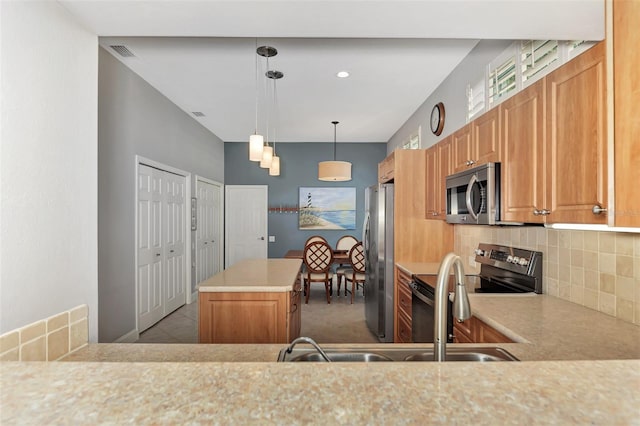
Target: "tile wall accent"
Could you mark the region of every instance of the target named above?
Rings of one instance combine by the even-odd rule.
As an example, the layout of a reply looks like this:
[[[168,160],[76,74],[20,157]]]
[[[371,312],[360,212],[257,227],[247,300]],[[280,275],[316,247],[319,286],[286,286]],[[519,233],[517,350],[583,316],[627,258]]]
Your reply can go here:
[[[474,256],[473,251],[479,242],[490,242],[539,251],[543,252],[543,292],[607,314],[640,326],[640,234],[590,231],[558,230],[541,227],[500,227],[455,225],[455,252],[463,258],[466,272],[477,273],[480,265],[471,268],[470,263]]]
[[[33,323],[16,330],[11,331],[0,336],[0,361],[54,361],[88,344],[88,305],[81,305],[70,310]]]

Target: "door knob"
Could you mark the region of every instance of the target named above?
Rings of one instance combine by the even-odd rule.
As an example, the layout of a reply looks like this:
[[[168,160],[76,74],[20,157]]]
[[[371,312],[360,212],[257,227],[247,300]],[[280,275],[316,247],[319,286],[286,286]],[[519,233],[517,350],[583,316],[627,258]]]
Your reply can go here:
[[[599,205],[594,205],[592,208],[592,212],[594,215],[598,215],[602,213],[606,213],[608,209],[604,208],[603,208]]]
[[[264,236],[262,237],[260,237],[259,240],[265,240]]]

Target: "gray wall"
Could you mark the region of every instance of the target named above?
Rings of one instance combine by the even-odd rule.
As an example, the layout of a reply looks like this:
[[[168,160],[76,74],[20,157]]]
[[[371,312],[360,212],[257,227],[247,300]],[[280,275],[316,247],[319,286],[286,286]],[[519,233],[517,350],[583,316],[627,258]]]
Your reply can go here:
[[[324,231],[298,230],[298,214],[270,213],[268,222],[269,234],[276,237],[276,243],[269,243],[268,254],[270,258],[282,257],[289,249],[302,249],[307,238],[312,235],[323,235],[333,247],[340,236],[350,234],[361,240],[364,215],[364,188],[377,183],[377,164],[386,157],[386,143],[338,143],[337,148],[337,160],[352,162],[352,180],[347,182],[322,182],[317,179],[318,162],[333,159],[333,143],[281,143],[276,145],[276,150],[281,159],[281,174],[277,177],[268,176],[268,170],[259,168],[258,163],[248,161],[248,143],[225,143],[225,183],[229,185],[268,185],[269,206],[298,205],[299,187],[356,187],[356,230],[339,230]]]
[[[98,266],[99,342],[112,342],[135,329],[135,267],[134,263],[135,189],[135,156],[139,155],[192,173],[192,181],[195,174],[220,182],[224,182],[224,146],[222,141],[194,120],[106,51],[100,48],[99,57],[98,118]],[[192,192],[196,189],[193,181]]]
[[[484,75],[485,69],[488,64],[514,42],[510,40],[484,40],[479,42],[466,58],[459,64],[441,84],[397,131],[388,142],[388,153],[403,145],[411,133],[415,132],[418,126],[422,125],[422,148],[427,148],[462,127],[466,124],[467,103],[466,90],[468,84],[477,81],[480,76]],[[438,102],[444,102],[446,116],[444,129],[440,136],[436,136],[431,132],[429,121],[432,108]]]

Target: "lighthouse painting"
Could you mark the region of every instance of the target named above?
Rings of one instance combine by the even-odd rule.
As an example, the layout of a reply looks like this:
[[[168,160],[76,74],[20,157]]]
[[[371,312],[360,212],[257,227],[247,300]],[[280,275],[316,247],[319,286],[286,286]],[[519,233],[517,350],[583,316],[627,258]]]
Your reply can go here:
[[[300,187],[299,198],[299,229],[304,230],[350,230],[355,229],[356,221],[356,189],[352,187]]]

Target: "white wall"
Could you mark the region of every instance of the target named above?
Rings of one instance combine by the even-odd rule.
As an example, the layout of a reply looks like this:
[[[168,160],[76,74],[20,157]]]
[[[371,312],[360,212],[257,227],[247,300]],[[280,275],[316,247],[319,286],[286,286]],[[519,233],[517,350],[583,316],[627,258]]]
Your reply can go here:
[[[418,127],[422,125],[422,149],[427,148],[441,140],[466,124],[467,101],[466,92],[467,84],[475,82],[480,76],[484,75],[486,65],[512,44],[513,40],[483,40],[478,43],[465,59],[461,62],[391,138],[388,142],[387,151],[389,153],[401,146]],[[432,107],[439,102],[443,102],[445,106],[445,125],[441,136],[436,136],[431,132],[429,121]]]
[[[178,107],[104,49],[99,49],[99,146],[98,213],[99,267],[99,342],[112,342],[135,331],[136,324],[135,307],[135,276],[136,270],[134,261],[135,235],[135,154],[192,173],[192,179],[197,175],[224,183],[224,145],[222,141]],[[192,288],[195,283],[195,274],[192,270]],[[195,182],[191,182],[192,191],[195,191]]]
[[[98,296],[97,265],[97,107],[98,43],[97,36],[82,28],[58,2],[1,2],[0,6],[1,64],[1,108],[0,195],[0,334],[82,304],[89,306],[89,340],[97,341]]]

